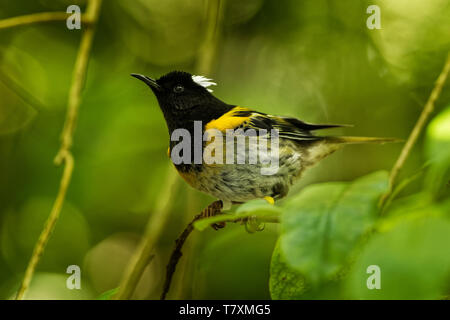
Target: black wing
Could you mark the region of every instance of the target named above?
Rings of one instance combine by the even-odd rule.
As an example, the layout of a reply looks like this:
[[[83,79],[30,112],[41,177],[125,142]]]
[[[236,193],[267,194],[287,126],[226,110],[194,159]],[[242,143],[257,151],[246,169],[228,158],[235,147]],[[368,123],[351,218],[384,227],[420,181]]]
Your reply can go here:
[[[242,128],[265,129],[270,133],[270,129],[277,129],[280,137],[293,140],[304,141],[310,141],[321,140],[322,137],[314,135],[311,131],[330,128],[343,127],[346,125],[326,124],[312,124],[304,122],[295,118],[283,117],[275,116],[253,111],[248,121],[243,124]]]

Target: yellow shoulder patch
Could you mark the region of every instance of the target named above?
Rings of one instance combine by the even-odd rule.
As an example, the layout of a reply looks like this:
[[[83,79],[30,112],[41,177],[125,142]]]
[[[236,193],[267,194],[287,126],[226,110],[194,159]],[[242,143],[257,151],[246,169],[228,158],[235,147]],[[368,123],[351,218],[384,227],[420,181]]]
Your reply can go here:
[[[205,130],[216,129],[221,131],[225,131],[227,129],[233,129],[239,126],[244,122],[250,118],[249,116],[244,117],[240,116],[236,116],[237,113],[241,111],[248,111],[251,109],[240,107],[236,107],[231,110],[220,117],[211,121],[205,125]]]

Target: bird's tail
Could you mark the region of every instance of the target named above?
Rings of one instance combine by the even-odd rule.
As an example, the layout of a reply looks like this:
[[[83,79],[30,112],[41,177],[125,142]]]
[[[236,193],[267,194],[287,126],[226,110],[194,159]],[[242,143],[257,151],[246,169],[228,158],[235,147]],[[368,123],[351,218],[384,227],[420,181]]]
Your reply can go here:
[[[324,136],[321,140],[317,141],[313,146],[309,148],[307,153],[305,155],[304,166],[311,166],[332,153],[345,145],[349,144],[372,143],[380,143],[397,142],[401,142],[402,140],[394,138],[365,137],[343,136]]]
[[[367,137],[345,136],[331,136],[329,137],[324,137],[326,142],[334,144],[334,143],[339,144],[351,144],[372,143],[389,143],[402,142],[403,140],[395,138],[372,137]]]

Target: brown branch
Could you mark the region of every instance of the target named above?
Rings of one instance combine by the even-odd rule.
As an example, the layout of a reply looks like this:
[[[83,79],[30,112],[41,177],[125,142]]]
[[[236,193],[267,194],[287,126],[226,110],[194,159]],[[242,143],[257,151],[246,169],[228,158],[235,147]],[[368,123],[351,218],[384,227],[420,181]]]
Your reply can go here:
[[[391,194],[396,183],[397,178],[418,138],[420,134],[423,130],[430,116],[434,110],[434,105],[441,92],[450,70],[450,52],[449,52],[443,68],[425,105],[421,114],[409,136],[407,141],[404,146],[399,157],[396,162],[391,171],[389,182],[389,190],[380,200],[380,206],[382,208]]]
[[[193,224],[202,217],[201,214],[195,216],[191,222],[186,226],[181,235],[177,238],[175,242],[175,246],[170,257],[168,265],[166,267],[166,276],[163,288],[163,291],[160,299],[164,301],[169,290],[176,267],[180,258],[181,258],[182,254],[181,250],[184,244],[188,237],[194,229]]]
[[[198,220],[220,214],[222,209],[222,202],[219,200],[213,202],[200,213],[193,218],[193,220],[189,223],[175,242],[175,246],[172,252],[168,263],[166,267],[166,276],[160,300],[165,300],[168,292],[170,288],[174,273],[175,273],[177,265],[182,255],[182,248],[187,239],[194,229],[194,225]],[[224,215],[224,219],[220,222],[216,222],[212,227],[217,230],[219,227],[223,227],[225,222],[231,222],[235,223],[240,222],[245,222],[250,218],[231,218]],[[278,217],[262,217],[257,221],[261,222],[278,223],[279,221]]]
[[[34,23],[47,22],[64,21],[68,18],[69,14],[65,12],[44,12],[42,13],[38,13],[9,18],[4,19],[0,21],[0,29],[4,29],[19,26],[29,25]],[[86,25],[92,21],[83,15],[81,17],[81,22]]]
[[[213,202],[199,214],[195,216],[191,222],[185,228],[180,236],[175,242],[175,247],[170,257],[168,265],[166,267],[166,276],[161,297],[161,300],[165,300],[167,294],[170,288],[171,282],[177,266],[178,262],[182,255],[181,250],[184,244],[188,237],[194,229],[194,223],[203,217],[207,217],[216,215],[220,213],[223,206],[222,201],[218,200]]]
[[[63,129],[61,146],[55,158],[55,163],[58,165],[64,163],[64,169],[59,188],[53,207],[36,244],[26,270],[21,284],[16,296],[16,300],[22,300],[29,286],[37,265],[44,251],[61,212],[74,167],[74,159],[71,153],[71,148],[76,119],[77,114],[81,100],[81,94],[87,71],[87,64],[92,44],[94,33],[93,25],[88,25],[83,33],[75,64],[68,101],[68,109],[66,117],[66,121]],[[102,0],[90,0],[87,7],[86,12],[87,17],[92,21],[97,21]]]

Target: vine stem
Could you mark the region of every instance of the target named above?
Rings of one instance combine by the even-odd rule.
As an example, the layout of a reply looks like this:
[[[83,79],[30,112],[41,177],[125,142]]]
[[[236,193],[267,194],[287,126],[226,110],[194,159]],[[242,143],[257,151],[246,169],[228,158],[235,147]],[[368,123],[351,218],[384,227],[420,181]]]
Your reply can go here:
[[[22,26],[31,24],[35,23],[48,22],[60,21],[64,21],[68,18],[68,13],[64,12],[41,12],[43,13],[38,13],[9,18],[4,19],[0,20],[0,29],[5,29],[18,26]],[[87,24],[92,21],[86,17],[82,15],[81,20],[82,23]]]
[[[68,100],[68,107],[65,124],[62,132],[60,148],[54,161],[56,165],[64,164],[63,174],[61,178],[60,185],[55,201],[42,231],[35,246],[20,286],[16,296],[16,300],[22,300],[25,294],[28,289],[36,268],[50,238],[61,212],[72,175],[74,167],[74,159],[71,150],[73,136],[76,124],[77,115],[81,100],[81,95],[84,84],[86,78],[87,66],[92,45],[94,33],[94,23],[86,26],[82,36],[74,68]],[[102,0],[89,0],[86,11],[86,15],[90,21],[96,22],[98,18]]]
[[[436,81],[431,93],[422,111],[401,152],[391,171],[389,181],[389,190],[384,194],[380,200],[380,207],[383,207],[393,191],[397,178],[418,138],[420,134],[423,130],[430,116],[434,110],[435,103],[441,92],[450,71],[450,51],[447,56],[445,64],[439,76]]]

